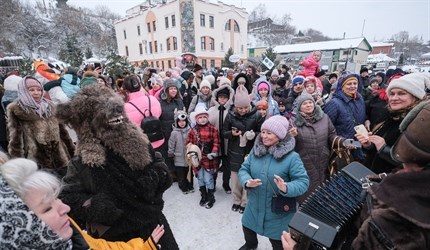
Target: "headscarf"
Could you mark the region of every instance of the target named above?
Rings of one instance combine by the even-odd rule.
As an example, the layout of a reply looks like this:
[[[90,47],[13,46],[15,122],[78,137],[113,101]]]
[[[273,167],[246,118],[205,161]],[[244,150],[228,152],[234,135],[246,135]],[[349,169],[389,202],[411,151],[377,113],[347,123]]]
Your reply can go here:
[[[0,249],[27,249],[68,250],[72,249],[72,241],[70,240],[66,241],[62,239],[55,233],[43,222],[39,219],[35,213],[28,208],[25,204],[11,188],[4,178],[4,177],[0,175],[0,241]]]
[[[27,76],[22,79],[18,86],[18,90],[19,102],[21,106],[26,112],[30,112],[30,111],[34,112],[40,116],[41,118],[46,117],[50,117],[51,115],[51,108],[49,104],[48,100],[43,97],[44,92],[43,91],[43,87],[41,83],[35,78],[31,76]],[[26,80],[30,80],[32,84],[39,84],[42,92],[42,96],[40,101],[36,102],[29,91],[26,85]]]

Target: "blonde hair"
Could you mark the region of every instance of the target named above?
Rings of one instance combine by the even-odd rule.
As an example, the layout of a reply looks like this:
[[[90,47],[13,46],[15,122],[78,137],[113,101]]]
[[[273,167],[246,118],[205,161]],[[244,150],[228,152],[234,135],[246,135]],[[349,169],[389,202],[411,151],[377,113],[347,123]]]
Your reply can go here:
[[[0,172],[7,182],[16,193],[19,196],[24,200],[29,191],[34,190],[34,189],[47,191],[47,194],[43,201],[47,201],[52,200],[57,198],[62,189],[62,185],[60,181],[57,177],[52,174],[42,170],[39,170],[37,164],[33,161],[27,159],[21,158],[15,158],[17,159],[10,160],[0,166]]]
[[[9,158],[4,152],[0,151],[0,165],[4,164],[5,163],[9,160]]]

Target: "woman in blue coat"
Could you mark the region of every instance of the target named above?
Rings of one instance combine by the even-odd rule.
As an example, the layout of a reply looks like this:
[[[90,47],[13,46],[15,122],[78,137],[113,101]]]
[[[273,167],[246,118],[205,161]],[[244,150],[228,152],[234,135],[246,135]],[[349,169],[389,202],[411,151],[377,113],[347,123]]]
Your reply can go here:
[[[273,249],[282,249],[281,236],[283,230],[288,230],[288,225],[294,213],[290,211],[284,211],[281,213],[276,213],[272,212],[272,197],[274,194],[292,198],[302,195],[306,192],[309,184],[309,179],[299,155],[293,151],[295,146],[295,139],[287,133],[289,124],[287,119],[279,114],[266,120],[261,127],[261,132],[256,139],[255,144],[248,157],[242,165],[239,171],[239,177],[241,185],[247,189],[248,199],[248,204],[243,215],[242,220],[243,229],[246,243],[239,250],[243,250],[256,249],[258,244],[257,234],[268,237],[272,245]]]

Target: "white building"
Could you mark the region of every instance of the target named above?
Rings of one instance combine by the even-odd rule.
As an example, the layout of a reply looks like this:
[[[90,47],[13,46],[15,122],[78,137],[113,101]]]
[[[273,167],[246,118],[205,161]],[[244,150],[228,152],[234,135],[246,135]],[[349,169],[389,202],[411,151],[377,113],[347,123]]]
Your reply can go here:
[[[235,54],[239,55],[241,59],[246,60],[247,26],[248,14],[245,9],[219,2],[215,3],[203,0],[172,0],[155,4],[143,3],[126,11],[127,16],[115,22],[115,28],[119,54],[128,57],[129,61],[138,66],[143,64],[145,60],[153,67],[158,67],[164,70],[175,67],[175,58],[184,53],[190,52],[197,56],[197,61],[203,68],[220,67],[228,49],[232,47]]]

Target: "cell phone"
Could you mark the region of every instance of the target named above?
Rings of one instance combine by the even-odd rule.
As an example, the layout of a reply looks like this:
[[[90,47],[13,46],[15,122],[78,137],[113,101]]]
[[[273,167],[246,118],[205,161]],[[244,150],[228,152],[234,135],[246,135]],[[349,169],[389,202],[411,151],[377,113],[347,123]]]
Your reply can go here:
[[[367,139],[369,138],[368,131],[365,127],[365,126],[361,124],[356,126],[355,125],[354,129],[357,133],[361,135]]]
[[[353,146],[357,148],[361,148],[362,145],[361,145],[359,141],[356,141],[352,139],[347,139],[345,140],[344,140],[343,144],[345,147],[348,146]]]

